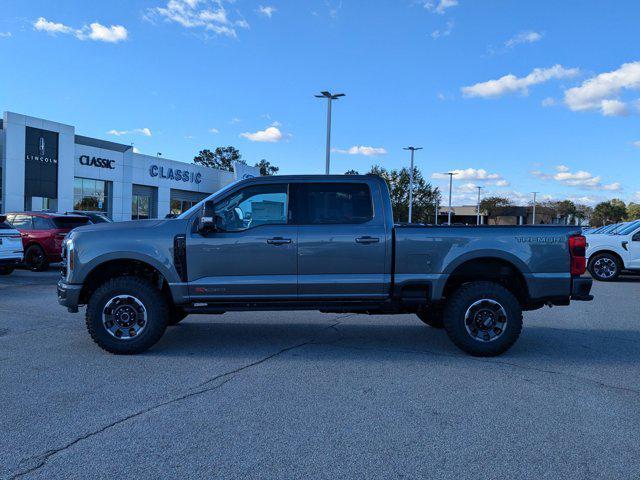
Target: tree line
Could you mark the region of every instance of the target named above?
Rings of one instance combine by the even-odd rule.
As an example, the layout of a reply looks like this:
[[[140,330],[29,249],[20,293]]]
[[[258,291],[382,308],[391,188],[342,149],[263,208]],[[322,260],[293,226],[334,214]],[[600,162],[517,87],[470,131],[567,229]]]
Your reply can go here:
[[[199,152],[194,158],[193,163],[199,165],[233,172],[233,162],[237,162],[247,164],[246,160],[243,159],[241,154],[238,149],[232,146],[218,147],[214,150],[204,149]],[[262,159],[253,166],[260,168],[260,175],[274,175],[278,173],[279,167],[273,165],[265,159]]]
[[[632,220],[640,219],[640,203],[631,202],[627,204],[618,198],[599,203],[592,207],[569,200],[553,201],[544,201],[537,204],[541,213],[546,212],[566,223],[577,221],[580,224],[589,219],[592,226],[598,226]],[[408,216],[410,171],[406,167],[390,170],[374,164],[367,173],[380,176],[385,180],[389,188],[394,217],[398,221],[406,221]],[[434,187],[425,180],[420,169],[413,167],[414,180],[412,220],[418,223],[434,223],[436,208],[441,202],[442,196],[438,187]],[[230,146],[218,147],[214,150],[203,149],[194,158],[193,162],[199,165],[233,172],[233,161],[247,164],[237,148]],[[492,196],[482,199],[480,206],[481,211],[489,216],[495,216],[516,205],[508,198],[499,196]],[[262,159],[253,166],[260,168],[261,175],[276,175],[280,169],[265,159]],[[360,174],[355,170],[349,170],[344,174]]]

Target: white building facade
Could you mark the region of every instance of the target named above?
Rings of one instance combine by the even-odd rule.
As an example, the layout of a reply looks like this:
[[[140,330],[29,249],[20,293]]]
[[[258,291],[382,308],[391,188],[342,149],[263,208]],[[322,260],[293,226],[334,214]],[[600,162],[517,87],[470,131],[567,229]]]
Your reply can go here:
[[[178,214],[203,198],[235,180],[235,173],[132,152],[133,146],[77,135],[73,126],[11,112],[4,112],[0,130],[0,213],[40,210],[66,212],[82,210],[104,212],[115,221],[152,218],[163,218],[169,213]]]

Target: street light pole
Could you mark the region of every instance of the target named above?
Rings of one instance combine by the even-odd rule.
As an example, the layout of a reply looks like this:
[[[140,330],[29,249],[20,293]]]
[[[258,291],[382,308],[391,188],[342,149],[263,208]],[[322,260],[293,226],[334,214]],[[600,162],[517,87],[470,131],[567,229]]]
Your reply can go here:
[[[326,157],[325,174],[329,176],[330,170],[330,165],[331,123],[332,105],[332,101],[344,96],[346,94],[332,94],[327,91],[322,91],[320,95],[315,95],[315,97],[320,98],[326,98],[328,102],[327,105],[327,125],[326,148]]]
[[[448,224],[451,225],[452,207],[452,177],[458,173],[452,172],[447,172],[450,178],[449,185],[449,198],[448,219]]]
[[[409,150],[411,152],[410,169],[409,175],[410,179],[409,186],[409,196],[408,217],[408,223],[412,223],[412,207],[413,195],[414,173],[414,151],[423,149],[420,147],[416,147],[410,146],[402,148],[405,150]]]
[[[532,224],[535,225],[536,223],[536,197],[538,192],[532,192],[533,194],[533,205],[532,220]]]
[[[477,186],[478,192],[477,211],[477,225],[480,225],[480,201],[482,186]]]

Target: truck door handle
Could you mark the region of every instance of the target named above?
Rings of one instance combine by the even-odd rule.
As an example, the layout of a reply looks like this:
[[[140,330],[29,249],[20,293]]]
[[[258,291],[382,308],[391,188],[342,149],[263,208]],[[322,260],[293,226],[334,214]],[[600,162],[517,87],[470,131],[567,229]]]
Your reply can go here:
[[[381,240],[378,237],[364,236],[360,237],[357,237],[355,241],[357,242],[355,243],[366,244],[377,243]]]
[[[275,238],[267,239],[267,243],[273,245],[279,245],[290,244],[292,240],[288,238],[277,237],[273,237]]]

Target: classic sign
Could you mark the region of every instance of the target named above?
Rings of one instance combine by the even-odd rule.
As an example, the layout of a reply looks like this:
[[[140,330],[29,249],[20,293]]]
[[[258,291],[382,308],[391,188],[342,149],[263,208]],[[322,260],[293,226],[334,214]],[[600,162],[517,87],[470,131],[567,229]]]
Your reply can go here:
[[[79,164],[87,166],[93,166],[99,168],[111,169],[115,169],[115,160],[108,159],[99,157],[91,157],[87,155],[81,155],[79,158]]]
[[[151,165],[149,169],[149,173],[151,177],[156,177],[178,181],[200,184],[202,180],[202,174],[198,172],[191,172],[187,170],[168,168],[165,170],[165,166]]]

